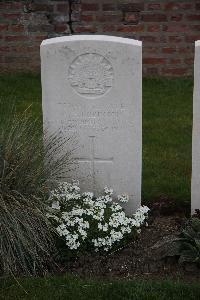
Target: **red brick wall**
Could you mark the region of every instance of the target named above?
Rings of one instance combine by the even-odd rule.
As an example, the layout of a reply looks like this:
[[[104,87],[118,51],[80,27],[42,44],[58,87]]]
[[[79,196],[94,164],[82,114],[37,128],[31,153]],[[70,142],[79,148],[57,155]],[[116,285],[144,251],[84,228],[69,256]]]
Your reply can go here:
[[[138,39],[143,41],[143,71],[145,75],[184,76],[193,75],[194,41],[200,39],[200,0],[178,0],[174,1],[158,0],[153,1],[149,0],[144,1],[136,0],[66,0],[60,1],[56,0],[26,0],[22,1],[0,1],[0,72],[23,71],[40,71],[39,45],[43,39],[61,35],[76,34],[106,34]]]

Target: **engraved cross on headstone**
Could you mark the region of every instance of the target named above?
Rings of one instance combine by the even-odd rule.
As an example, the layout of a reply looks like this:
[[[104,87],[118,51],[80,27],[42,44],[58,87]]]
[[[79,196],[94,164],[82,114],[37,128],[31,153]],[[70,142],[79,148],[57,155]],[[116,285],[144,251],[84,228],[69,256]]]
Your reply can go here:
[[[95,165],[96,163],[103,164],[113,164],[113,157],[107,158],[101,158],[96,156],[95,153],[95,136],[89,136],[90,144],[90,152],[87,158],[77,158],[76,160],[79,162],[89,163],[90,164],[90,168],[92,177],[92,186],[94,191],[97,183],[97,182],[96,178],[97,174],[95,170]]]

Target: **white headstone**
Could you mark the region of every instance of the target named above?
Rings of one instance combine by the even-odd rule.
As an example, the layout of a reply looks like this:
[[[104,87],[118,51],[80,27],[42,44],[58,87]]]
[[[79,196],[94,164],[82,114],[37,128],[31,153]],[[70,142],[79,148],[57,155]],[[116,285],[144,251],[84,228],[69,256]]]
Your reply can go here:
[[[129,204],[125,207],[128,213],[133,213],[141,204],[141,177],[142,155],[142,45],[140,41],[125,38],[102,36],[80,35],[82,36],[71,36],[49,39],[42,42],[41,49],[42,75],[43,111],[44,121],[50,131],[55,131],[60,127],[66,136],[75,134],[79,142],[79,146],[76,152],[76,157],[79,167],[73,177],[79,180],[82,191],[94,191],[96,196],[100,194],[105,186],[112,187],[116,194],[128,194],[130,198]]]
[[[200,41],[196,41],[195,46],[195,51],[194,74],[194,82],[193,105],[193,129],[192,152],[192,176],[191,197],[191,213],[193,214],[195,211],[195,209],[200,209]]]

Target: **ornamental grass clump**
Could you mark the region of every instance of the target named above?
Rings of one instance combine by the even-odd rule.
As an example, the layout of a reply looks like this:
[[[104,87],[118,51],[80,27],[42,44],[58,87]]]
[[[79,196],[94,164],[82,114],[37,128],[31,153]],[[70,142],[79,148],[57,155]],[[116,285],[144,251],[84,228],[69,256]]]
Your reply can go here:
[[[97,198],[91,192],[81,193],[77,182],[71,183],[64,182],[59,184],[57,188],[52,191],[49,200],[50,204],[48,217],[53,223],[59,235],[65,244],[66,250],[74,251],[77,253],[84,251],[106,252],[117,249],[128,238],[133,237],[138,233],[140,233],[142,225],[147,225],[146,219],[147,219],[149,208],[145,206],[141,206],[136,212],[135,214],[130,217],[126,215],[120,203],[114,202],[112,196],[114,190],[105,187],[103,195]],[[128,202],[128,195],[118,195],[118,200],[122,202]]]
[[[72,163],[71,158],[71,151],[63,152],[63,147],[68,141],[56,135],[49,137],[43,137],[42,131],[42,127],[39,121],[33,120],[30,114],[26,111],[17,115],[14,105],[6,102],[0,98],[0,274],[30,274],[43,273],[48,268],[51,251],[54,246],[51,224],[46,217],[46,207],[47,189],[50,181],[60,180],[70,168]]]

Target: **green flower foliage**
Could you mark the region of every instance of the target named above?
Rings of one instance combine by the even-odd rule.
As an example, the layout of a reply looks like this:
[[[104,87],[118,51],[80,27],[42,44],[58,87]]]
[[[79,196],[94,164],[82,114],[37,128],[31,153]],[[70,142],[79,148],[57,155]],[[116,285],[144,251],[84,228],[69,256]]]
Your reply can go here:
[[[185,224],[180,234],[175,236],[176,235],[167,236],[153,246],[152,249],[156,251],[157,255],[162,258],[172,256],[177,256],[179,265],[184,265],[189,263],[196,264],[200,268],[200,219],[192,217]]]
[[[180,247],[180,254],[179,263],[181,264],[189,262],[194,263],[196,263],[200,268],[200,219],[196,218],[191,218],[187,223],[180,236],[180,242],[181,240]]]

